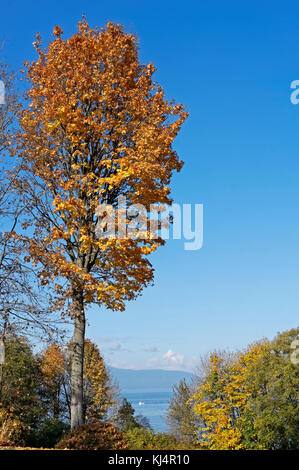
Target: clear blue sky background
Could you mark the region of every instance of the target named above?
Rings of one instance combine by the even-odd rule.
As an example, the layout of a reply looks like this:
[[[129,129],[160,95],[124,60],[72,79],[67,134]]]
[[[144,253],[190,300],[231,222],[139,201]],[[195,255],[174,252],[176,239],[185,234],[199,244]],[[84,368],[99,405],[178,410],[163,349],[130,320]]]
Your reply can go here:
[[[173,179],[173,196],[177,203],[204,203],[204,247],[198,251],[184,251],[183,241],[171,241],[152,257],[156,272],[156,286],[147,289],[137,301],[130,303],[123,314],[93,308],[89,315],[88,336],[98,343],[108,361],[115,366],[133,368],[168,368],[192,370],[201,354],[216,348],[241,348],[262,337],[273,338],[276,333],[298,325],[299,289],[299,105],[295,106],[290,103],[290,82],[299,78],[299,2],[241,1],[124,1],[115,0],[111,2],[66,0],[46,2],[12,0],[0,6],[0,37],[6,39],[5,53],[13,68],[21,68],[23,61],[35,59],[32,43],[36,32],[40,32],[45,43],[50,39],[54,25],[58,24],[69,37],[75,30],[83,12],[91,26],[101,26],[110,21],[124,24],[127,30],[133,30],[140,38],[140,57],[143,62],[153,62],[158,69],[156,80],[165,88],[167,96],[185,104],[191,114],[176,142],[176,148],[185,163],[183,171]]]

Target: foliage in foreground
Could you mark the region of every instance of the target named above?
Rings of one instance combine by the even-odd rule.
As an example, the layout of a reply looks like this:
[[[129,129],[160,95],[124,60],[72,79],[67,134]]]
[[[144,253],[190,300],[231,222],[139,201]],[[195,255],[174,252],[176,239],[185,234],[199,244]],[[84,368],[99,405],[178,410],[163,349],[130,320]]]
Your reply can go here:
[[[124,432],[130,429],[135,428],[139,428],[150,429],[150,425],[148,419],[142,415],[135,415],[135,410],[130,402],[125,398],[122,401],[121,405],[118,410],[116,418],[116,424],[119,429]]]
[[[186,449],[190,449],[194,447],[189,440],[188,442],[177,439],[172,434],[160,433],[156,433],[151,428],[148,419],[141,415],[135,415],[135,411],[131,403],[125,398],[124,398],[118,412],[116,421],[118,428],[122,430],[129,448],[133,450],[163,450]]]
[[[298,351],[294,351],[293,345],[293,341],[299,338],[299,328],[295,328],[277,335],[268,348],[262,358],[255,363],[251,371],[249,379],[253,389],[259,391],[251,396],[248,403],[249,415],[249,419],[247,419],[247,430],[251,431],[253,422],[255,438],[262,448],[271,449],[299,449],[299,374]],[[250,432],[242,433],[248,440],[250,437]]]
[[[56,445],[56,449],[90,450],[126,450],[128,447],[123,435],[113,424],[101,421],[94,421],[90,423],[82,425],[77,429],[71,432]]]
[[[183,381],[175,388],[169,414],[173,428],[169,434],[152,432],[146,418],[135,415],[135,410],[125,398],[115,417],[116,428],[108,419],[106,412],[106,394],[110,385],[103,360],[96,346],[89,342],[86,350],[88,354],[85,371],[87,407],[91,421],[72,433],[65,435],[69,428],[67,419],[63,418],[62,390],[70,388],[68,363],[59,347],[52,345],[47,349],[46,354],[35,356],[27,340],[12,335],[6,338],[6,358],[2,371],[0,411],[0,447],[35,447],[68,449],[105,449],[160,450],[191,449],[228,450],[251,449],[299,449],[299,368],[296,353],[292,345],[299,333],[298,328],[278,335],[272,342],[266,341],[252,345],[242,352],[231,354],[224,352],[213,353],[205,363],[200,377],[190,384]],[[107,420],[95,419],[91,416],[101,415]]]
[[[63,437],[69,430],[69,425],[62,421],[54,418],[51,418],[44,421],[39,425],[37,429],[32,432],[31,433],[29,441],[30,446],[37,448],[48,448],[46,449],[54,448]]]
[[[173,387],[173,392],[166,419],[171,435],[173,435],[177,441],[181,442],[192,447],[196,443],[197,427],[198,427],[197,418],[193,408],[194,406],[193,396],[196,386],[196,377],[192,383],[187,383],[185,379],[182,379],[179,383]]]
[[[70,372],[69,361],[70,347],[64,351],[58,344],[50,344],[43,353],[34,354],[30,343],[25,338],[10,334],[5,337],[5,362],[0,371],[0,446],[9,445],[27,446],[38,448],[52,448],[58,443],[69,429],[70,415]],[[113,419],[116,413],[117,393],[108,370],[97,346],[87,339],[84,360],[84,399],[86,415],[86,421],[99,418],[107,421]]]
[[[23,423],[19,420],[15,418],[13,410],[6,410],[0,407],[0,447],[4,447],[17,445],[22,446],[26,445],[29,437],[30,431],[30,427]]]
[[[113,421],[115,417],[118,403],[118,389],[111,376],[97,345],[85,338],[84,347],[83,393],[84,415],[85,422],[96,419],[98,420]],[[47,409],[48,417],[55,419],[69,422],[71,417],[71,391],[71,343],[64,349],[56,344],[51,344],[47,348],[40,356],[41,364],[41,368],[43,375],[43,386],[44,404]]]
[[[299,328],[280,334],[271,342],[256,343],[234,357],[228,358],[215,353],[210,356],[210,363],[206,373],[193,397],[195,414],[199,420],[198,441],[205,448],[213,450],[264,449],[299,449],[299,367],[297,363],[291,361],[292,343],[298,336]]]
[[[5,362],[2,368],[2,374],[0,386],[0,402],[5,410],[10,410],[16,420],[23,422],[26,426],[34,427],[44,414],[42,403],[39,396],[41,380],[42,380],[39,364],[32,351],[30,343],[24,338],[11,335],[6,338],[5,343],[6,354],[5,358]]]
[[[176,450],[196,448],[190,444],[183,443],[178,441],[175,437],[165,433],[155,433],[150,429],[146,429],[142,427],[129,428],[125,433],[125,437],[127,442],[130,449],[135,450]]]

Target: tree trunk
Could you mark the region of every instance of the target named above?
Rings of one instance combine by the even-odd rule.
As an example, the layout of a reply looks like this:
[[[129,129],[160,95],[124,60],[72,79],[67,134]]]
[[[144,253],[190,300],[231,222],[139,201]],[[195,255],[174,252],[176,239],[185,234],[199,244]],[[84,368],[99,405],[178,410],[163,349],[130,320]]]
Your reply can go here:
[[[3,369],[5,362],[5,336],[7,325],[7,321],[5,320],[2,334],[0,340],[0,403],[1,401],[2,394],[3,376]]]
[[[80,426],[84,423],[83,394],[83,373],[84,351],[85,325],[85,318],[83,296],[82,289],[78,288],[73,291],[73,304],[74,326],[74,331],[72,345],[71,374],[71,428],[72,430]]]

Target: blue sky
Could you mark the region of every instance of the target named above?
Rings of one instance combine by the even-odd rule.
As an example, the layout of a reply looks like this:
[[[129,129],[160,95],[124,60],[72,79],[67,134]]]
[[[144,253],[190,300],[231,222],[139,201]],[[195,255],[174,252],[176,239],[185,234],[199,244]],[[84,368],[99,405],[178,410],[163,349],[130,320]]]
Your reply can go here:
[[[0,37],[6,40],[5,54],[12,66],[18,70],[24,61],[36,58],[32,44],[36,32],[40,32],[44,41],[49,41],[55,23],[59,25],[67,36],[73,33],[83,12],[91,26],[101,26],[111,21],[120,23],[137,34],[140,41],[140,57],[142,62],[153,62],[158,69],[156,79],[165,89],[167,96],[185,104],[191,114],[174,146],[185,163],[183,170],[173,179],[173,194],[175,202],[204,204],[204,245],[200,251],[185,251],[183,241],[171,241],[151,258],[156,269],[155,286],[147,289],[138,300],[128,304],[125,313],[115,313],[93,307],[89,314],[88,337],[97,342],[107,360],[114,366],[130,368],[167,368],[193,370],[200,355],[216,348],[241,348],[262,337],[272,338],[277,332],[298,326],[299,294],[299,213],[299,107],[290,102],[290,83],[299,78],[299,4],[294,1],[277,2],[259,1],[244,2],[234,1],[126,1],[105,2],[68,0],[39,3],[35,1],[12,1],[1,4]]]

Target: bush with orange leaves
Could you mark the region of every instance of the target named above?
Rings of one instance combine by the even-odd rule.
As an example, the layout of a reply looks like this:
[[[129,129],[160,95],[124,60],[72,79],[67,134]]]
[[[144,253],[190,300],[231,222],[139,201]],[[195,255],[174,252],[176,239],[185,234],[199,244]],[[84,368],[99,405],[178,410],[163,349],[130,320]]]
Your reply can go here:
[[[2,408],[0,408],[0,447],[9,447],[13,445],[25,446],[28,440],[30,432],[30,427],[26,425],[14,417],[12,410],[5,410]]]
[[[110,423],[101,421],[93,421],[88,424],[84,424],[75,430],[71,432],[56,445],[56,449],[86,450],[124,450],[129,449],[123,435],[115,426]]]

